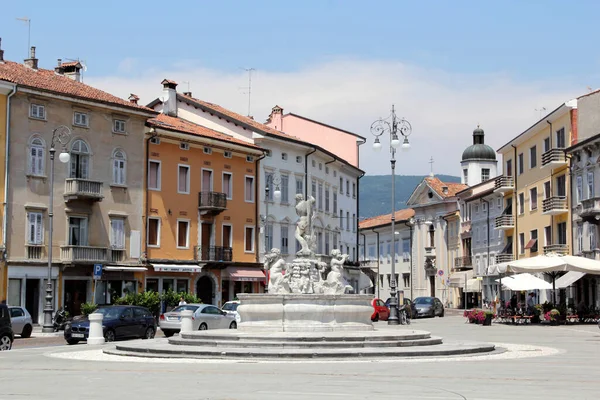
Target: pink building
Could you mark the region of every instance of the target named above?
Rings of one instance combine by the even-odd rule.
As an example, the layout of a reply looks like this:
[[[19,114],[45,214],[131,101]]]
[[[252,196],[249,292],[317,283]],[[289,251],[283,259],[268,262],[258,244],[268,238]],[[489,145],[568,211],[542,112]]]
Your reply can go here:
[[[341,129],[292,113],[283,114],[283,109],[279,106],[274,106],[266,124],[266,125],[290,135],[295,136],[303,140],[321,147],[341,158],[357,168],[359,167],[359,146],[367,141],[365,138],[357,134]]]

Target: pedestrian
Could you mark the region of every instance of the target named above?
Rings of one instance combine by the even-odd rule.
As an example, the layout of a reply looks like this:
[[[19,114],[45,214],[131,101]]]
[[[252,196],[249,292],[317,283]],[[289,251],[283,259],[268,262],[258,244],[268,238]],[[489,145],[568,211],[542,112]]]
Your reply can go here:
[[[185,302],[183,295],[182,297],[181,295],[180,300],[178,305],[180,306],[188,304],[186,302],[186,300]]]
[[[530,292],[526,303],[527,311],[528,315],[532,315],[534,314],[535,304],[535,294],[534,292]]]
[[[518,303],[517,296],[518,295],[514,294],[513,295],[510,300],[510,307],[514,310],[516,311]]]

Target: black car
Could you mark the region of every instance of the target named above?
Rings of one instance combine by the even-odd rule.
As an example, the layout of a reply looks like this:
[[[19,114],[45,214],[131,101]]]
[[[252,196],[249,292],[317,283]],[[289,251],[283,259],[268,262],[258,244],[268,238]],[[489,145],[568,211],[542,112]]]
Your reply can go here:
[[[9,310],[7,306],[1,303],[0,308],[0,351],[11,350],[14,339],[14,336],[12,328],[10,314]]]
[[[411,313],[410,318],[416,318],[417,314],[417,311],[414,304],[410,299],[406,298],[404,298],[404,305],[407,309],[409,308],[411,309]],[[385,303],[385,305],[389,308],[390,308],[390,304],[391,298],[388,298]]]
[[[104,337],[107,342],[111,342],[118,339],[135,338],[150,339],[154,337],[156,330],[156,325],[154,317],[149,310],[143,307],[135,306],[104,306],[97,309],[95,313],[103,314],[102,324]],[[86,317],[82,319],[75,320],[65,326],[64,336],[68,344],[75,344],[83,340],[87,340],[89,333],[89,321]]]
[[[434,297],[417,297],[414,302],[417,313],[417,317],[436,317],[434,316],[444,317],[445,312],[444,307],[442,303],[438,298]]]

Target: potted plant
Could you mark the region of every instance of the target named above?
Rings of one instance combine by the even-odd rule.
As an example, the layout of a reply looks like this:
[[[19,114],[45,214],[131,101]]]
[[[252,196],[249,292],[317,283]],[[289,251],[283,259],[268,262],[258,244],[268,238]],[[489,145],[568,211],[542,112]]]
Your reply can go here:
[[[546,312],[545,316],[545,320],[550,322],[550,325],[554,325],[552,326],[558,325],[558,318],[560,314],[559,310],[555,309],[551,309],[550,311]]]
[[[491,326],[492,322],[492,320],[494,317],[494,313],[491,311],[485,311],[484,313],[484,317],[483,326]]]

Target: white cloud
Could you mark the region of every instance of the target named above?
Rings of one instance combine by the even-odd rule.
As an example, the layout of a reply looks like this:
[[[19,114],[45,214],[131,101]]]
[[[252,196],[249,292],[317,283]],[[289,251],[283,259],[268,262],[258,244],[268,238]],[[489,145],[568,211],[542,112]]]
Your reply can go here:
[[[536,108],[546,107],[549,111],[578,94],[578,89],[558,79],[551,82],[521,82],[503,74],[456,74],[393,62],[340,59],[292,72],[279,72],[259,70],[253,75],[252,102],[252,113],[258,121],[264,121],[275,104],[284,107],[285,111],[292,112],[358,133],[368,139],[361,152],[361,167],[369,174],[388,174],[390,170],[387,153],[374,154],[371,149],[372,137],[368,129],[374,120],[389,115],[390,105],[395,104],[398,116],[408,119],[413,127],[411,152],[398,154],[397,174],[424,174],[429,172],[428,158],[435,157],[434,172],[459,175],[461,152],[470,144],[472,131],[479,123],[486,133],[486,142],[496,149],[531,125],[539,116]],[[242,114],[247,114],[247,74],[243,70],[228,72],[206,69],[191,60],[166,68],[151,67],[133,76],[86,77],[86,82],[114,94],[125,98],[131,93],[137,93],[146,103],[161,95],[160,81],[165,77],[180,82],[179,91],[186,91],[188,81],[194,97],[219,104]],[[127,69],[131,64],[131,60],[125,60],[120,64]]]

